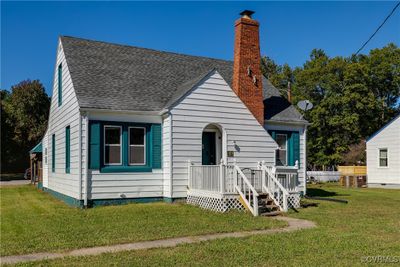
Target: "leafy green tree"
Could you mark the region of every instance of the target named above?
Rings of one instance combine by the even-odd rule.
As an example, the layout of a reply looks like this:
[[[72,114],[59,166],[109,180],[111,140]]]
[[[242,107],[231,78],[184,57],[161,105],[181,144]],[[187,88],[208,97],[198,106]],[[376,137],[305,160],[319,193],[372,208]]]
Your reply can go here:
[[[271,58],[264,56],[261,60],[261,68],[262,72],[271,82],[277,88],[283,90],[281,91],[286,91],[288,88],[289,81],[292,84],[294,80],[293,71],[288,64],[284,64],[283,66],[277,65]],[[286,97],[288,96],[284,94],[282,94]]]
[[[11,93],[2,92],[2,109],[4,109],[4,121],[2,116],[2,135],[5,139],[3,144],[3,137],[2,140],[2,147],[4,144],[4,153],[2,153],[2,165],[3,171],[21,171],[28,166],[28,153],[30,149],[40,141],[46,129],[49,109],[50,105],[50,100],[44,89],[43,85],[37,80],[32,81],[26,80],[16,85],[11,87]]]
[[[290,71],[284,66],[280,66],[274,63],[272,59],[263,58],[263,72],[269,71],[270,80],[276,87],[281,88],[284,83],[288,81],[292,82],[293,103],[306,99],[310,100],[314,104],[314,108],[303,115],[311,124],[308,131],[308,159],[310,164],[320,166],[335,165],[343,163],[347,154],[356,145],[376,131],[400,111],[398,103],[400,95],[399,91],[400,85],[400,49],[392,43],[380,49],[374,49],[367,55],[361,55],[349,58],[338,57],[330,58],[323,50],[317,49],[312,50],[310,57],[303,66]]]

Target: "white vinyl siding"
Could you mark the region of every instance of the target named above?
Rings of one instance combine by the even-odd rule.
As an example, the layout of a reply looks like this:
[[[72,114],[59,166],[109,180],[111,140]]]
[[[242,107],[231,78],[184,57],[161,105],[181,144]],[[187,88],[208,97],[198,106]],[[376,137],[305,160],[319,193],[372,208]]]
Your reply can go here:
[[[386,126],[379,132],[369,140],[367,142],[367,182],[369,187],[393,187],[400,188],[400,115],[396,119]],[[387,158],[387,166],[381,166],[381,162],[383,158]],[[384,149],[387,153],[382,153]]]
[[[163,174],[163,178],[164,196],[167,197],[171,197],[171,162],[172,164],[171,157],[171,137],[172,139],[171,132],[171,116],[168,116],[163,119],[162,130],[162,151],[163,155],[162,158]]]
[[[48,183],[49,167],[49,155],[50,157],[48,146],[48,135],[47,130],[42,140],[42,152],[43,156],[42,165],[42,173],[43,187],[48,187]]]
[[[79,121],[80,117],[79,108],[68,67],[61,44],[59,42],[54,74],[52,95],[47,135],[48,166],[52,166],[52,156],[51,136],[55,134],[55,172],[48,171],[48,183],[45,187],[71,197],[79,198],[79,161],[78,157],[79,143]],[[65,173],[65,147],[65,128],[70,125],[70,173]],[[58,66],[62,63],[62,105],[58,106]]]
[[[206,78],[196,87],[170,111],[172,115],[172,157],[173,197],[186,197],[187,185],[187,161],[190,160],[195,164],[201,164],[202,158],[202,134],[203,130],[208,124],[213,123],[220,125],[224,130],[226,134],[227,146],[226,151],[235,151],[235,158],[239,166],[244,167],[256,167],[257,162],[264,161],[271,165],[274,163],[275,151],[277,145],[264,128],[258,122],[243,103],[232,90],[219,73],[215,71]],[[228,158],[228,162],[232,163],[234,158]]]

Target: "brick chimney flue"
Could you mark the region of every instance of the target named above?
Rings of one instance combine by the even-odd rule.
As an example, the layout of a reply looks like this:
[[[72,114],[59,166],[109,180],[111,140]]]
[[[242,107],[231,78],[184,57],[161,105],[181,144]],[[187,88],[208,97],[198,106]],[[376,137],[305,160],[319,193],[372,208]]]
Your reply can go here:
[[[264,126],[264,111],[262,83],[261,65],[259,38],[259,23],[250,16],[255,12],[246,10],[239,14],[243,16],[235,22],[234,62],[232,87],[234,91],[252,113],[260,124]]]

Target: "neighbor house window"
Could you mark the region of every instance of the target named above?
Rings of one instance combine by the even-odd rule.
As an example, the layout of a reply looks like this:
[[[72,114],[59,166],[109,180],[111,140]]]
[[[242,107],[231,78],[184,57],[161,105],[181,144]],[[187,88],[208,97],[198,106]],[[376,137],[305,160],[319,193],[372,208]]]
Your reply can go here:
[[[62,65],[61,63],[58,67],[58,106],[61,106],[62,102]]]
[[[146,129],[143,127],[129,127],[129,165],[145,165],[146,163]]]
[[[388,149],[384,148],[386,149],[379,149],[379,167],[388,167]]]
[[[285,134],[276,134],[276,141],[279,147],[277,151],[276,152],[276,165],[281,166],[286,166],[287,164],[287,135]]]
[[[121,150],[122,142],[122,127],[120,126],[104,126],[104,164],[107,165],[121,165],[122,163],[122,148]]]
[[[70,126],[67,126],[65,129],[65,171],[66,173],[70,173]]]

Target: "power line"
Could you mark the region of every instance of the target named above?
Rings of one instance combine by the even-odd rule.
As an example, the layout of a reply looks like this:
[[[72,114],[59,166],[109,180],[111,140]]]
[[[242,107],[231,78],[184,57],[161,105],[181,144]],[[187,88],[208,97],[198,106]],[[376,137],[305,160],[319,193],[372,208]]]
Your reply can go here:
[[[400,5],[400,3],[399,1],[396,5],[385,19],[372,35],[369,38],[361,47],[355,54],[356,55],[367,45],[369,41],[373,38],[386,22],[392,15],[395,11]]]

